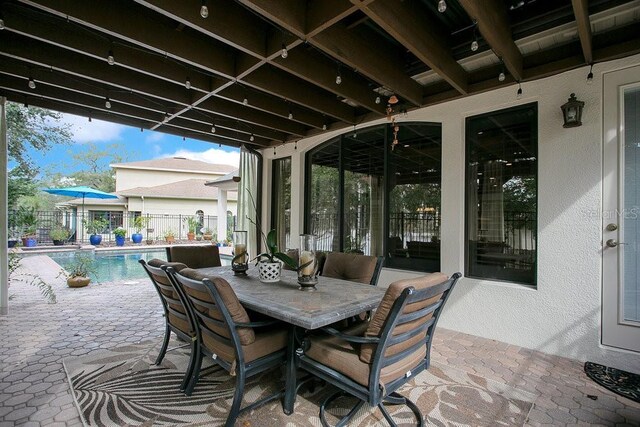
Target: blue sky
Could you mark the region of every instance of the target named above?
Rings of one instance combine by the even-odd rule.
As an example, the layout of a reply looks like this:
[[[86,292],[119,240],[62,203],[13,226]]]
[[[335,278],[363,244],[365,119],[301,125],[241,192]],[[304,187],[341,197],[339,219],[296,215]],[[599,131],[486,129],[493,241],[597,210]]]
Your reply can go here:
[[[76,168],[70,169],[70,152],[87,151],[89,143],[95,143],[99,149],[110,144],[117,143],[124,147],[126,151],[123,155],[128,161],[135,161],[146,160],[164,157],[178,156],[206,161],[211,163],[239,165],[239,149],[210,143],[188,138],[184,141],[179,137],[158,132],[146,130],[142,132],[137,128],[106,122],[94,119],[90,123],[86,118],[63,113],[63,122],[70,125],[74,136],[72,145],[55,146],[45,154],[32,150],[28,153],[41,170],[50,169],[60,172],[73,172]]]

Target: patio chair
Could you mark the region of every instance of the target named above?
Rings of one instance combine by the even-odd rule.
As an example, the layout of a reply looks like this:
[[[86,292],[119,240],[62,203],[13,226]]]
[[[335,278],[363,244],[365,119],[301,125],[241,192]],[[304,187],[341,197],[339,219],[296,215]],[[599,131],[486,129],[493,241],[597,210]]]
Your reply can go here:
[[[166,266],[171,266],[176,272],[186,268],[186,265],[179,263],[171,263],[158,259],[152,259],[147,263],[143,260],[138,260],[149,276],[161,300],[164,312],[165,322],[165,332],[162,346],[154,364],[159,365],[162,361],[167,351],[185,347],[181,346],[170,350],[168,348],[171,332],[184,341],[188,342],[191,347],[191,358],[180,389],[184,390],[188,383],[193,365],[195,351],[196,345],[194,340],[195,334],[191,325],[188,311],[186,307],[187,301],[179,288],[174,287],[171,281],[161,267]]]
[[[431,345],[436,324],[449,295],[461,274],[457,273],[448,279],[443,273],[435,273],[422,277],[397,281],[389,286],[371,321],[341,332],[331,328],[323,328],[324,334],[308,336],[296,352],[300,367],[317,377],[338,387],[340,391],[329,396],[320,406],[320,418],[323,426],[328,426],[325,415],[327,406],[342,395],[352,395],[360,400],[336,425],[345,426],[365,402],[378,407],[391,426],[396,426],[383,403],[406,404],[416,416],[419,427],[424,425],[422,414],[414,403],[395,391],[429,366]]]
[[[241,409],[246,378],[276,367],[284,365],[288,331],[286,326],[275,320],[252,322],[229,283],[222,278],[216,277],[209,278],[192,269],[182,269],[179,274],[172,266],[165,269],[176,285],[182,287],[189,302],[189,306],[196,331],[196,359],[191,378],[186,390],[186,395],[191,395],[198,381],[204,355],[227,371],[232,376],[237,377],[233,400],[226,423],[227,427],[233,426],[238,416],[241,412],[253,409],[272,400],[279,398],[283,395],[282,391],[266,397]]]
[[[185,245],[183,246],[172,246],[166,248],[167,260],[171,262],[179,262],[184,264],[188,267],[194,269],[212,267],[217,267],[221,266],[221,261],[218,247],[213,245]]]

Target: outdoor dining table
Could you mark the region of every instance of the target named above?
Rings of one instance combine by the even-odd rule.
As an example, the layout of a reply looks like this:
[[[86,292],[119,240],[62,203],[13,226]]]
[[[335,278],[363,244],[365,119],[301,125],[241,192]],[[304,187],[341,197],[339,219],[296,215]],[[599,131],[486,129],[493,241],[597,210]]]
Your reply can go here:
[[[245,307],[291,325],[288,335],[287,358],[285,373],[285,394],[283,402],[283,412],[288,415],[292,414],[296,395],[296,373],[295,356],[296,344],[295,339],[297,327],[306,330],[318,329],[377,307],[384,296],[385,290],[371,285],[320,276],[315,291],[300,291],[295,271],[282,271],[281,281],[273,283],[264,283],[259,281],[257,268],[250,268],[246,276],[234,274],[230,266],[197,269],[201,274],[222,277],[231,285],[239,300]]]

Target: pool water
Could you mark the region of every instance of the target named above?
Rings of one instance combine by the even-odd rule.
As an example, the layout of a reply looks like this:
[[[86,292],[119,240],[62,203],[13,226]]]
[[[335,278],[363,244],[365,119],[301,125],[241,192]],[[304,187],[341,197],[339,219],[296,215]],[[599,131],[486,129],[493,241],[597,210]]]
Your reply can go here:
[[[158,250],[134,252],[118,252],[112,251],[106,252],[80,252],[76,251],[70,252],[63,252],[55,254],[48,254],[48,256],[65,269],[72,264],[75,257],[79,254],[92,257],[95,261],[94,267],[95,273],[91,278],[99,283],[127,280],[134,281],[148,277],[145,271],[139,263],[140,258],[148,261],[155,258],[162,259],[166,259],[166,252],[163,248]],[[228,260],[221,256],[222,265],[229,264]]]

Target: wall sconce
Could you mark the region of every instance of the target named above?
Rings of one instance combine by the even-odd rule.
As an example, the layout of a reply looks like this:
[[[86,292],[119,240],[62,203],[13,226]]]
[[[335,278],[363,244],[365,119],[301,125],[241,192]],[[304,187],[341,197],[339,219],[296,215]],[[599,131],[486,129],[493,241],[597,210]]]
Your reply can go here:
[[[574,93],[572,93],[569,98],[567,102],[561,106],[563,114],[564,122],[563,128],[568,128],[580,126],[582,125],[581,119],[583,108],[585,104],[583,101],[578,101]]]

